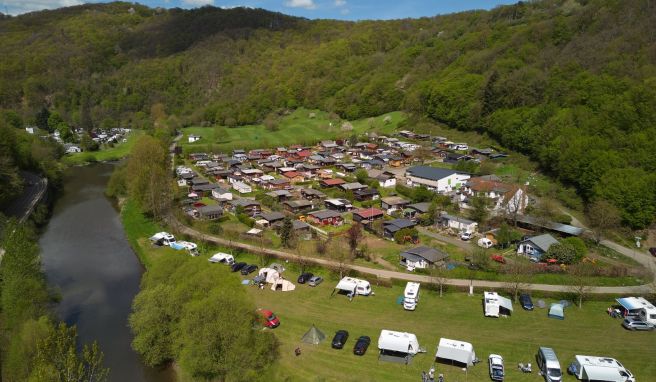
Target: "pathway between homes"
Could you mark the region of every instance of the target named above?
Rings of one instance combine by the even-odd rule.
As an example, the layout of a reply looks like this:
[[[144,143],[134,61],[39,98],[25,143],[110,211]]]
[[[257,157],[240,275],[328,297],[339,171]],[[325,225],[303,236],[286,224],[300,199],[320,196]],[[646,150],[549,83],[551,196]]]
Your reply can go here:
[[[242,249],[254,253],[262,253],[285,260],[296,261],[300,258],[294,254],[225,239],[200,232],[192,228],[183,225],[172,219],[171,224],[182,233],[199,240],[203,240],[218,245]],[[343,267],[362,273],[385,279],[395,279],[428,283],[432,282],[430,276],[406,273],[382,269],[377,269],[346,263]],[[649,291],[649,285],[639,286],[611,287],[590,287],[589,294],[615,294],[619,295],[630,294],[642,294]],[[506,283],[497,281],[454,279],[446,279],[445,285],[465,287],[472,285],[476,288],[488,288],[493,289],[506,287]],[[571,292],[573,287],[564,285],[532,284],[528,284],[527,289],[538,291],[555,292]],[[339,267],[339,263],[328,259],[309,257],[308,260],[318,265],[333,268]]]

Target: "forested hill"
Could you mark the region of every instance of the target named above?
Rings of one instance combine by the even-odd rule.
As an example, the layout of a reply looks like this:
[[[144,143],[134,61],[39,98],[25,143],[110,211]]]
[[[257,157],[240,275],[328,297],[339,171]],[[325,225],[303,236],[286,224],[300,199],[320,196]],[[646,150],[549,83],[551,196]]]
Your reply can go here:
[[[529,154],[561,181],[576,186],[584,199],[607,198],[623,209],[625,222],[638,229],[651,223],[656,215],[656,156],[653,143],[656,132],[656,2],[648,0],[546,0],[500,7],[490,11],[478,11],[411,20],[347,22],[326,20],[312,21],[260,10],[203,8],[191,11],[152,9],[127,3],[95,4],[0,19],[0,108],[15,109],[27,123],[43,106],[59,111],[69,123],[81,127],[122,125],[147,126],[163,109],[181,123],[237,125],[261,120],[271,110],[301,106],[333,111],[350,120],[400,109],[437,120],[459,129],[486,131],[506,146]]]

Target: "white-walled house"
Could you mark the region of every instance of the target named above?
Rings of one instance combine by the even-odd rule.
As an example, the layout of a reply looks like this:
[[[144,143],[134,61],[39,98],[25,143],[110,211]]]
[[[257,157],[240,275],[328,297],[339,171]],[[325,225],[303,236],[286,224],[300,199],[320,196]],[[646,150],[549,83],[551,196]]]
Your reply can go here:
[[[437,168],[428,166],[416,166],[410,168],[406,171],[407,185],[415,187],[423,185],[429,189],[439,192],[448,192],[460,188],[471,176],[467,174],[453,170],[441,168]]]
[[[478,227],[478,223],[474,222],[474,221],[457,216],[447,214],[443,212],[440,216],[438,223],[443,227],[447,228],[451,228],[463,232],[468,232],[472,233],[476,231]]]
[[[252,192],[252,187],[249,185],[245,183],[239,181],[235,181],[237,182],[232,183],[232,188],[241,194],[250,193]]]
[[[462,203],[470,196],[475,196],[488,198],[491,202],[490,209],[496,213],[523,213],[529,201],[528,195],[522,187],[515,185],[501,182],[497,176],[486,176],[471,178],[465,183],[462,189],[460,208],[470,208],[467,203]]]
[[[234,198],[233,197],[232,193],[228,190],[221,188],[216,188],[212,190],[212,198],[216,199],[217,200],[231,200]]]

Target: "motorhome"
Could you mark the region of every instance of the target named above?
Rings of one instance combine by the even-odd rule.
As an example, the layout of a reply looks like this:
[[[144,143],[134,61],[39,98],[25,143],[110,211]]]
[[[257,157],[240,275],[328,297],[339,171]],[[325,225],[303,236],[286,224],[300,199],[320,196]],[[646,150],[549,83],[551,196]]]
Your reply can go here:
[[[176,241],[175,237],[171,234],[166,232],[159,232],[150,237],[150,240],[153,244],[163,246],[168,246]]]
[[[575,360],[567,370],[580,380],[585,381],[614,382],[635,382],[635,378],[632,373],[623,366],[620,362],[613,358],[593,356],[576,355]]]
[[[381,330],[381,331],[378,341],[378,348],[381,354],[387,354],[405,356],[412,356],[417,354],[420,350],[418,341],[416,335],[412,333],[392,331],[388,330]]]
[[[371,287],[369,282],[365,280],[349,277],[345,277],[340,280],[335,288],[336,291],[343,291],[348,293],[352,298],[356,295],[360,295],[367,296],[373,294]]]
[[[220,252],[213,255],[213,256],[209,258],[209,261],[213,263],[222,263],[227,265],[231,265],[235,263],[234,257],[233,255]]]
[[[513,309],[511,300],[500,295],[496,292],[484,292],[484,313],[486,317],[497,317],[497,318],[501,315],[510,315]]]
[[[626,310],[627,316],[634,316],[638,318],[642,321],[644,321],[653,325],[656,325],[656,307],[651,303],[643,297],[626,297],[616,299],[617,302]]]
[[[545,382],[560,382],[562,379],[562,373],[559,361],[553,349],[545,347],[540,347],[536,358],[537,360],[537,364],[540,370],[541,375],[544,377]]]
[[[405,310],[415,310],[417,304],[419,300],[419,293],[420,283],[414,282],[408,282],[405,288],[404,295],[403,306]]]

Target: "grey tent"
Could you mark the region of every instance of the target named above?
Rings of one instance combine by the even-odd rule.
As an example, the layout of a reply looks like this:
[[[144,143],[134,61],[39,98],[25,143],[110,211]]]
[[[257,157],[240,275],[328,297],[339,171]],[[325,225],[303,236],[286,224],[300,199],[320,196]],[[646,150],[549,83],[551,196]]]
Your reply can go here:
[[[326,338],[325,334],[318,329],[313,325],[312,326],[306,333],[305,333],[301,339],[302,343],[303,342],[312,344],[317,345]]]
[[[536,305],[537,305],[538,308],[546,308],[546,304],[545,301],[540,299],[541,300],[538,300]]]

